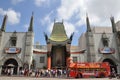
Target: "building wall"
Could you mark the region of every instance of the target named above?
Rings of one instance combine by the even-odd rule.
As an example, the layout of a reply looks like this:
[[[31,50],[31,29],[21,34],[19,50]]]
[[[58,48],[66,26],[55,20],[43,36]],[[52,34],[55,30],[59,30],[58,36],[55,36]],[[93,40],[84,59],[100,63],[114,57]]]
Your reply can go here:
[[[25,56],[24,63],[28,64],[30,70],[30,65],[31,67],[33,56],[32,58],[33,54],[33,50],[34,38],[34,33],[32,32],[28,32],[26,33],[25,44],[25,54],[24,58]]]
[[[22,56],[24,52],[25,42],[25,33],[16,33],[17,38],[17,42],[16,47],[17,47],[21,48],[21,52],[19,56],[19,57],[23,57]],[[2,48],[1,46],[2,51],[0,53],[3,55],[5,55],[5,52],[4,51],[6,47],[10,47],[10,37],[11,37],[13,33],[11,32],[5,32],[1,42],[2,42],[2,46],[1,44]]]
[[[94,43],[94,48],[95,52],[94,50],[95,54],[95,62],[101,62],[106,59],[110,59],[116,64],[118,69],[118,73],[120,73],[120,68],[119,70],[120,65],[120,61],[119,56],[118,48],[117,44],[119,43],[116,43],[116,38],[117,40],[116,34],[112,32],[112,28],[110,27],[94,27],[96,28],[92,28],[93,38],[94,40],[93,45]],[[99,48],[104,48],[102,41],[102,36],[103,32],[105,32],[108,39],[109,39],[108,43],[109,41],[109,46],[107,47],[114,48],[115,49],[115,53],[111,54],[102,54],[99,52]],[[83,35],[79,37],[81,38],[78,40],[82,40],[78,42],[80,43],[79,44],[80,48],[82,48],[84,47],[82,46],[87,44],[87,43],[82,41],[84,38],[84,40],[88,37],[88,38],[92,36],[87,35],[89,36],[86,36],[84,35],[86,34],[85,32],[83,37]],[[85,48],[86,48],[86,51],[89,46],[87,46],[83,48]],[[86,56],[86,58],[83,59],[85,59],[91,56]],[[87,53],[83,53],[86,54],[87,55]],[[85,55],[83,56],[85,57]]]
[[[47,67],[47,46],[46,45],[40,45],[40,43],[38,42],[34,45],[34,49],[35,51],[38,51],[35,53],[33,54],[33,58],[35,60],[35,69],[37,69],[37,68],[44,68]],[[44,63],[40,63],[40,57],[44,57],[45,60],[44,60]],[[38,53],[37,53],[38,52]],[[40,53],[39,52],[40,52]]]
[[[84,54],[71,54],[71,56],[70,56],[72,59],[73,61],[73,57],[77,57],[77,62],[86,62],[86,59],[84,58],[86,58]]]
[[[103,55],[99,53],[98,49],[101,48],[103,48],[104,47],[101,39],[102,35],[101,33],[96,33],[98,34],[94,34],[94,38],[95,50],[96,57],[96,61],[100,61],[99,60]],[[109,46],[110,48],[114,48],[115,50],[115,54],[109,54],[112,55],[117,59],[118,59],[118,55],[117,46],[115,41],[115,37],[114,34],[110,33],[108,33],[106,34],[109,39]]]
[[[47,54],[35,54],[34,53],[33,58],[35,61],[35,66],[36,70],[38,68],[45,68],[47,65]],[[40,63],[40,57],[44,57],[45,59],[44,63]]]
[[[23,66],[25,58],[25,53],[26,39],[26,32],[16,32],[17,39],[16,46],[14,47],[21,48],[21,52],[17,54],[8,53],[10,54],[5,53],[5,48],[10,48],[11,47],[10,44],[10,38],[13,34],[15,32],[1,32],[5,35],[2,35],[1,45],[0,50],[1,50],[0,53],[0,65],[3,65],[6,60],[12,58],[14,58],[19,64],[19,66]],[[32,43],[31,41],[30,44]],[[32,50],[33,52],[33,49]]]
[[[78,42],[78,46],[80,50],[82,50],[86,49],[86,33],[82,33],[82,34],[79,39]]]

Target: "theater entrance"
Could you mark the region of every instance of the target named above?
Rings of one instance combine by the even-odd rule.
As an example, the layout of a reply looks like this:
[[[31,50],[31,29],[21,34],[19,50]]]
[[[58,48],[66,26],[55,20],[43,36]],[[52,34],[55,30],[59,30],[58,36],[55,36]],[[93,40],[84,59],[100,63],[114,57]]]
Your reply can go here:
[[[115,69],[116,74],[117,72],[117,65],[113,60],[109,59],[104,59],[103,62],[108,62],[110,65],[111,73],[113,69],[114,71]]]
[[[7,75],[7,72],[10,71],[11,71],[12,74],[15,75],[17,74],[18,64],[16,60],[11,58],[12,59],[9,59],[5,61],[3,66],[2,67],[2,73],[3,75]]]
[[[66,66],[66,56],[67,58],[66,53],[67,55],[66,51],[66,47],[64,46],[54,46],[52,47],[51,56],[51,67],[54,68],[54,67],[58,68],[62,68]]]

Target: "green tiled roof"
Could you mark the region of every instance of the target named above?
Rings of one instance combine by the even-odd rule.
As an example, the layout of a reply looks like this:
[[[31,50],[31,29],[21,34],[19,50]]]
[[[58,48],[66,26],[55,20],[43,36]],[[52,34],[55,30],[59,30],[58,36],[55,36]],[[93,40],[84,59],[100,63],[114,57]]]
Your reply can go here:
[[[55,41],[66,41],[68,38],[65,31],[63,23],[57,22],[55,23],[54,24],[53,29],[51,35],[50,36],[50,40]]]

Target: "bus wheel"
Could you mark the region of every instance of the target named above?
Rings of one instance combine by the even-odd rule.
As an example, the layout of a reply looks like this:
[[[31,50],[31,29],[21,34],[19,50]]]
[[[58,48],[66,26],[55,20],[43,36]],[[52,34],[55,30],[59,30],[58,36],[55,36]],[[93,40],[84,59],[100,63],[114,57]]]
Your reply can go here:
[[[116,78],[117,76],[117,79],[120,79],[120,74],[117,74]]]
[[[103,74],[102,72],[100,75],[100,78],[104,78],[105,76],[104,72]]]
[[[82,78],[82,74],[80,72],[78,75],[77,73],[77,78]]]

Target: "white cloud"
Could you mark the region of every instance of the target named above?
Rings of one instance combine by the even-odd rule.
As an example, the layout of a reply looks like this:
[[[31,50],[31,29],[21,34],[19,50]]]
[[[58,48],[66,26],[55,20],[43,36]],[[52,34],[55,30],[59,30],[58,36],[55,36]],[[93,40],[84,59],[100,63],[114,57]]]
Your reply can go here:
[[[2,15],[2,16],[6,14],[7,14],[8,18],[8,22],[12,25],[14,24],[18,24],[20,21],[21,14],[20,13],[15,11],[15,10],[12,9],[4,10],[1,8],[0,9],[0,15]]]
[[[11,0],[12,4],[15,5],[25,0]]]
[[[66,33],[69,37],[74,31],[75,33],[75,26],[72,24],[68,22],[64,22],[65,29],[66,31]],[[77,32],[77,31],[76,30],[76,32]]]
[[[119,3],[120,5],[120,0],[90,0],[92,1],[87,0],[89,1],[87,3],[89,4],[85,7],[87,7],[87,11],[91,14],[89,15],[92,15],[91,18],[91,20],[93,15],[94,16],[96,16],[99,20],[100,21],[95,21],[94,19],[97,19],[95,18],[92,19],[94,20],[93,22],[95,22],[92,24],[96,24],[95,23],[99,25],[106,25],[104,26],[108,25],[112,25],[110,23],[109,17],[112,15],[115,16],[115,20],[118,20],[118,16],[117,18],[118,14],[120,16],[119,12],[120,13],[119,7],[120,7]]]
[[[27,30],[28,30],[29,24],[24,24],[23,27]]]
[[[49,23],[47,30],[50,34],[52,31],[54,22],[50,22],[52,23]]]
[[[6,10],[5,12],[1,7],[0,10],[0,15],[2,15],[6,14]]]
[[[55,21],[51,19],[52,16],[54,12],[52,11],[48,14],[43,18],[42,18],[40,22],[41,24],[46,26],[47,31],[44,32],[48,32],[51,33],[52,31],[53,26],[54,22]]]
[[[35,0],[35,5],[38,6],[38,7],[43,5],[44,4],[49,4],[49,0]]]
[[[78,15],[80,15],[84,15],[80,13],[85,10],[85,6],[84,8],[80,8],[84,6],[84,4],[83,0],[75,0],[77,1],[73,0],[61,0],[61,5],[57,10],[57,17],[60,21],[60,19],[64,19],[65,20],[65,24],[64,22],[65,26],[67,35],[70,36],[71,33],[74,32],[78,32],[77,27],[76,29],[76,25],[80,24],[80,22],[82,26],[84,22],[85,21],[81,20],[84,19],[83,16],[82,17],[82,18]],[[70,21],[75,21],[72,19],[78,19],[78,21],[74,23],[71,23],[68,21],[72,20]]]
[[[50,18],[52,13],[54,12],[52,11],[48,14],[42,19],[41,19],[40,23],[41,21],[42,25],[45,25],[46,23],[49,24],[51,23],[51,18]]]
[[[57,11],[56,16],[57,14],[56,18],[57,17],[56,19],[60,21],[60,20],[64,19],[64,24],[66,29],[66,33],[69,35],[73,32],[78,32],[77,27],[80,26],[85,25],[86,23],[86,14],[87,12],[90,20],[90,24],[94,26],[111,26],[110,20],[110,16],[113,15],[115,17],[115,21],[118,21],[120,18],[120,12],[119,7],[120,7],[119,3],[120,5],[120,0],[61,0],[61,5],[58,7],[56,11]],[[51,32],[53,25],[53,21],[51,20],[52,16],[48,14],[49,15],[45,16],[44,21],[49,23],[48,26],[49,26],[48,28],[49,32]],[[72,22],[73,21],[75,22]],[[70,23],[71,22],[73,23]]]
[[[58,9],[57,12],[58,10],[58,17],[62,18],[66,20],[69,20],[72,16],[73,15],[77,12],[79,11],[80,3],[79,1],[69,0],[61,0],[61,5]]]
[[[119,7],[120,7],[119,3],[120,5],[120,0],[61,0],[61,6],[57,9],[58,19],[59,17],[66,20],[68,20],[78,18],[78,22],[77,20],[75,24],[78,26],[82,26],[81,25],[85,24],[86,11],[88,13],[90,20],[91,24],[94,25],[101,25],[99,26],[103,25],[101,26],[111,25],[110,22],[109,18],[111,15],[115,16],[115,20],[116,20],[120,19],[120,14],[119,14],[120,12]]]

